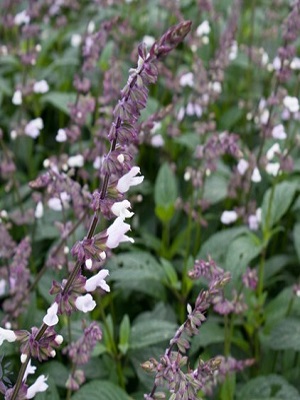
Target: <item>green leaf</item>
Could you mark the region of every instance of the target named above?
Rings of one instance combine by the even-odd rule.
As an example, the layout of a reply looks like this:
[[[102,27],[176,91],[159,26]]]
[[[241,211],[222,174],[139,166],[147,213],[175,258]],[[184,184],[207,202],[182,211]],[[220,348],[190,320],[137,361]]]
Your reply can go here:
[[[114,49],[114,42],[112,41],[108,41],[105,46],[101,54],[99,62],[99,65],[102,71],[105,71],[109,69],[111,63],[111,59]]]
[[[300,262],[300,222],[299,222],[295,224],[293,231],[293,236],[294,244],[298,259]]]
[[[115,281],[116,283],[115,287],[123,289],[127,289],[142,292],[157,298],[162,298],[165,293],[161,280],[163,276],[163,271],[161,267],[152,255],[146,252],[136,251],[138,252],[123,253],[113,258],[113,262],[118,264],[114,266],[110,276],[111,280]]]
[[[176,271],[170,261],[169,261],[165,259],[161,258],[160,261],[164,271],[166,278],[167,282],[170,286],[175,288],[178,289],[180,284],[179,280],[178,282],[178,277]]]
[[[66,366],[61,363],[57,361],[53,360],[44,364],[42,364],[39,370],[40,375],[42,373],[46,375],[47,376],[51,376],[51,377],[55,382],[56,386],[62,387],[64,388],[70,372]]]
[[[175,176],[168,163],[164,163],[161,167],[158,173],[155,184],[154,192],[154,196],[156,207],[157,216],[164,221],[170,220],[174,213],[174,204],[177,198],[177,188]]]
[[[208,256],[210,256],[218,263],[222,265],[224,262],[228,247],[233,240],[238,236],[246,232],[248,232],[248,228],[244,227],[239,227],[235,228],[224,229],[222,232],[218,232],[213,235],[206,241],[205,241],[198,254],[197,258],[207,259]]]
[[[217,323],[209,320],[204,324],[202,325],[200,331],[199,335],[194,336],[192,340],[190,351],[190,355],[193,355],[199,352],[199,350],[201,347],[205,348],[210,345],[224,342],[224,329]]]
[[[227,374],[226,378],[224,382],[221,386],[220,393],[220,400],[224,400],[233,399],[236,387],[236,374],[234,373],[230,373],[232,374]]]
[[[282,320],[277,323],[272,330],[268,341],[266,342],[267,346],[274,350],[285,350],[289,349],[297,351],[300,351],[300,319],[292,318],[287,318]]]
[[[299,400],[299,393],[296,388],[289,384],[283,377],[278,375],[273,374],[266,376],[262,376],[249,380],[245,385],[241,387],[237,393],[237,400],[268,400],[272,399],[291,400]]]
[[[76,93],[52,92],[50,92],[42,97],[41,100],[42,103],[49,103],[53,105],[56,108],[68,115],[70,114],[70,111],[68,105],[75,102],[76,97]]]
[[[231,272],[232,281],[233,281],[240,277],[245,271],[250,262],[259,255],[263,248],[263,245],[259,243],[259,239],[255,235],[251,234],[247,234],[238,237],[234,239],[227,249],[226,260],[225,264],[226,270]]]
[[[126,354],[129,347],[130,326],[130,321],[128,315],[124,315],[124,316],[120,325],[120,335],[118,347],[122,354]]]
[[[262,225],[265,230],[269,231],[281,218],[285,214],[289,208],[293,200],[295,195],[298,188],[298,182],[289,182],[285,181],[278,184],[273,188],[268,189],[264,196],[262,204]]]
[[[200,144],[200,136],[196,133],[186,133],[174,138],[174,142],[178,143],[187,147],[192,150],[194,150],[196,146]]]
[[[112,383],[108,381],[103,380],[96,380],[91,382],[90,382],[85,385],[74,394],[71,398],[73,400],[85,400],[89,399],[106,400],[130,400],[130,397],[119,387]]]
[[[206,179],[204,187],[204,193],[203,195],[204,199],[208,200],[211,204],[215,204],[227,197],[227,179],[223,176],[219,174],[213,174]]]
[[[168,321],[151,319],[151,320],[139,321],[132,326],[130,340],[130,349],[136,349],[150,346],[151,345],[155,345],[161,342],[168,340],[172,338],[176,331],[177,325]]]

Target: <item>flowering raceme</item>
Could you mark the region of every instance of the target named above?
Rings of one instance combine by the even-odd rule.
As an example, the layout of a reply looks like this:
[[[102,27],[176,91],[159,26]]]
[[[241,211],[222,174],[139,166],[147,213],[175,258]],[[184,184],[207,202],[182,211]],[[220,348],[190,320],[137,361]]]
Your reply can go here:
[[[106,292],[111,290],[105,280],[109,274],[108,270],[102,268],[105,261],[107,252],[125,242],[133,243],[134,239],[126,235],[131,226],[123,220],[132,217],[131,204],[123,195],[132,187],[141,183],[145,177],[140,175],[140,167],[132,165],[133,156],[130,149],[135,142],[138,133],[136,124],[142,110],[146,107],[149,84],[156,82],[158,74],[157,62],[162,56],[168,53],[184,39],[191,27],[191,22],[184,21],[170,29],[157,41],[153,43],[149,51],[144,43],[138,47],[138,66],[129,71],[129,78],[113,111],[114,118],[108,136],[110,143],[110,150],[103,159],[100,169],[102,184],[101,188],[93,194],[91,205],[94,212],[86,237],[73,246],[72,254],[76,260],[69,276],[60,283],[54,280],[49,294],[55,295],[55,300],[48,309],[40,328],[33,327],[30,332],[22,331],[21,359],[22,365],[15,386],[6,393],[6,400],[25,398],[32,398],[37,392],[46,390],[45,376],[41,376],[32,387],[27,388],[23,382],[24,375],[32,357],[42,361],[55,357],[56,349],[62,342],[62,336],[56,334],[54,328],[58,324],[60,314],[70,315],[78,309],[84,313],[91,312],[97,305],[90,293],[99,288]],[[72,206],[81,211],[85,209],[83,195],[79,196],[80,186],[64,172],[70,168],[83,168],[85,159],[80,153],[69,158],[61,165],[46,159],[43,166],[49,171],[30,184],[35,188],[47,188],[48,207],[58,212],[64,212]],[[81,97],[70,108],[71,120],[81,128],[85,123],[88,113],[95,110],[94,98]],[[94,63],[94,47],[99,45],[99,39],[105,44],[106,34],[101,38],[96,34],[89,32],[83,42],[84,72],[91,70]],[[33,138],[38,137],[43,126],[43,120],[38,118],[26,124],[25,133]],[[107,229],[95,234],[101,211],[105,209],[104,215],[110,219],[116,217]],[[68,387],[74,389],[84,382],[81,370],[76,370],[68,382]],[[48,87],[46,81],[37,81],[34,86],[34,93],[47,93]],[[2,340],[15,341],[18,333],[11,331],[2,331]],[[59,132],[56,140],[62,142],[71,135],[68,129]],[[89,271],[100,270],[89,278],[84,275],[83,266]],[[14,95],[14,104],[22,104],[21,92]],[[36,218],[42,217],[43,212],[40,206],[36,206]],[[82,83],[77,76],[74,84],[79,88]],[[102,336],[101,330],[95,337],[100,340]],[[104,24],[107,31],[113,23]],[[88,88],[81,92],[87,92]]]

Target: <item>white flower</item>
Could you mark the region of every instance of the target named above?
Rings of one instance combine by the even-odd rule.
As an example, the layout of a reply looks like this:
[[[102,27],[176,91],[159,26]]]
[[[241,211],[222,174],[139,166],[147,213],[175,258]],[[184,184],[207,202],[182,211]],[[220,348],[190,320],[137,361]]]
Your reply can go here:
[[[22,92],[20,90],[16,90],[13,95],[12,102],[15,105],[21,105],[22,103]]]
[[[164,140],[161,134],[157,134],[151,137],[151,145],[154,147],[162,147],[164,144]]]
[[[269,114],[269,110],[265,109],[264,109],[261,114],[260,116],[260,120],[261,124],[265,124],[264,125],[268,123],[270,112]]]
[[[40,375],[42,376],[39,376],[35,383],[28,388],[27,390],[26,399],[30,399],[34,398],[37,393],[46,391],[48,387],[48,386],[46,383],[47,377],[46,379],[45,375]]]
[[[76,302],[75,300],[75,305],[77,309],[85,313],[86,313],[93,310],[96,306],[96,302],[95,302],[90,294],[88,294],[81,296],[77,297]]]
[[[43,94],[48,92],[49,90],[49,86],[46,80],[42,80],[34,83],[33,87],[33,91],[36,93],[38,93]]]
[[[86,281],[85,288],[87,292],[91,292],[95,290],[96,290],[97,287],[99,287],[105,291],[108,292],[110,292],[110,288],[108,284],[106,283],[105,278],[109,275],[109,271],[106,269],[102,269],[104,270],[99,271],[97,275],[93,276]]]
[[[71,38],[71,46],[74,47],[79,47],[80,43],[81,45],[82,39],[82,38],[80,34],[73,34]]]
[[[188,72],[188,73],[183,74],[180,78],[179,82],[180,86],[184,87],[186,86],[193,87],[194,85],[194,74],[192,72]]]
[[[256,213],[249,216],[248,221],[249,229],[252,230],[257,230],[259,227],[260,222],[261,224],[261,208],[258,208],[256,211]]]
[[[285,96],[283,100],[283,105],[292,113],[298,112],[299,110],[299,102],[297,98],[295,97],[289,96]]]
[[[120,217],[119,216],[107,230],[108,237],[106,242],[106,246],[109,248],[116,248],[121,242],[125,242],[129,241],[133,243],[134,239],[127,236],[127,235],[124,234],[130,230],[130,225],[124,222],[122,218]]]
[[[216,93],[221,93],[222,91],[222,86],[220,82],[216,81],[215,82],[211,82],[209,83],[209,87]]]
[[[28,357],[28,355],[24,353],[22,353],[20,357],[20,360],[23,365],[26,361]]]
[[[93,164],[93,168],[97,170],[100,169],[101,166],[103,162],[103,157],[97,156],[94,161]]]
[[[274,70],[279,71],[281,67],[281,59],[277,56],[276,56],[273,61],[273,66]]]
[[[261,175],[259,169],[256,167],[255,167],[252,174],[251,179],[251,181],[257,183],[261,181]]]
[[[47,313],[43,320],[44,323],[49,326],[53,326],[57,324],[59,320],[58,316],[57,315],[58,309],[58,305],[55,301],[47,310]]]
[[[0,346],[2,345],[5,340],[9,342],[15,342],[17,338],[17,337],[13,330],[5,329],[0,327]]]
[[[153,134],[157,133],[157,131],[161,130],[162,124],[163,123],[155,121],[153,124],[153,126],[150,131],[151,134]]]
[[[274,127],[272,131],[272,137],[275,139],[282,140],[286,139],[287,135],[282,124],[281,124],[274,126]]]
[[[277,162],[273,163],[268,163],[266,166],[266,172],[271,175],[276,176],[277,176],[278,173],[280,169],[280,164]]]
[[[60,194],[60,198],[56,197],[50,198],[48,201],[48,207],[55,211],[60,211],[64,208],[68,208],[70,199],[71,199],[70,195],[65,192],[63,192]]]
[[[37,204],[35,211],[35,218],[39,219],[43,217],[44,213],[44,209],[43,204],[40,200]]]
[[[33,138],[34,139],[38,137],[40,133],[40,130],[43,129],[44,126],[43,121],[41,118],[38,118],[31,120],[25,127],[24,131],[26,135]]]
[[[30,18],[26,10],[24,10],[15,15],[14,20],[15,25],[19,26],[23,24],[28,24],[30,22]]]
[[[151,47],[154,43],[155,42],[155,38],[151,36],[147,35],[145,35],[142,40],[146,45],[147,47]]]
[[[238,52],[238,46],[236,41],[233,41],[231,47],[229,54],[229,59],[232,60],[236,59]]]
[[[280,153],[281,151],[279,144],[280,143],[274,143],[268,151],[267,150],[266,156],[268,160],[272,160],[274,158],[275,154],[276,153]]]
[[[244,159],[240,159],[237,165],[237,169],[240,175],[244,175],[247,170],[249,166],[249,162]]]
[[[56,341],[57,345],[61,345],[63,343],[63,339],[64,340],[62,335],[56,335],[55,339],[55,343]]]
[[[190,116],[194,116],[195,115],[200,118],[202,115],[202,108],[198,104],[189,102],[187,105],[186,110],[186,114]]]
[[[236,221],[238,217],[236,211],[224,211],[221,216],[221,221],[222,223],[227,225],[232,223]]]
[[[93,264],[92,259],[88,259],[85,261],[85,265],[88,270],[90,270],[91,269]]]
[[[124,193],[128,191],[131,186],[134,186],[139,184],[143,182],[144,178],[144,176],[137,176],[140,172],[140,168],[136,166],[133,166],[130,171],[124,175],[118,180],[117,189],[120,193]]]
[[[296,70],[300,70],[300,58],[298,57],[294,57],[296,58],[292,58],[294,59],[292,60],[290,65],[291,69]]]
[[[118,162],[121,164],[123,164],[125,160],[125,158],[123,154],[119,154],[117,157]]]
[[[67,139],[66,131],[64,129],[60,128],[58,131],[57,136],[56,134],[55,140],[60,143],[65,142]]]
[[[69,167],[71,168],[78,167],[83,167],[84,163],[84,157],[80,154],[77,155],[69,157],[68,162],[67,162]]]
[[[116,202],[112,205],[111,209],[112,213],[118,217],[120,217],[124,220],[126,218],[130,218],[135,214],[127,209],[132,207],[131,206],[130,202],[126,199],[120,202]]]
[[[4,279],[0,279],[0,296],[2,296],[5,292],[6,284],[6,280]]]
[[[92,34],[95,30],[95,23],[94,21],[90,21],[87,28],[87,32],[90,34]]]
[[[32,366],[31,364],[31,360],[30,358],[26,368],[23,378],[23,380],[21,381],[25,382],[29,374],[34,374],[36,369],[36,366]]]
[[[206,20],[205,20],[197,27],[196,32],[196,36],[201,37],[199,36],[208,35],[210,32],[210,26],[208,21]]]
[[[177,119],[178,121],[182,121],[184,117],[185,113],[185,111],[184,107],[180,107],[180,108],[177,115]]]

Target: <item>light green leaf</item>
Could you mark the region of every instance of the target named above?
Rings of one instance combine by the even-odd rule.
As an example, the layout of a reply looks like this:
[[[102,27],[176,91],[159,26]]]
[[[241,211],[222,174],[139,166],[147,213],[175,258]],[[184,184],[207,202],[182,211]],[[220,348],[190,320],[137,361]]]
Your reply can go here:
[[[259,255],[263,248],[263,245],[259,243],[259,239],[255,235],[251,234],[247,234],[238,237],[234,239],[227,249],[226,260],[225,262],[226,270],[231,272],[232,281],[238,279],[245,271],[250,262]]]
[[[276,350],[285,350],[289,349],[297,351],[300,351],[300,319],[292,318],[287,318],[282,320],[275,325],[271,332],[269,339],[266,343],[271,349]]]
[[[128,315],[124,315],[124,316],[120,325],[120,335],[118,347],[122,354],[126,354],[129,347],[130,326],[130,321]]]
[[[176,331],[177,325],[168,321],[151,319],[153,320],[139,321],[132,326],[130,340],[130,349],[136,349],[146,347],[160,343],[160,342],[168,340],[172,338]]]
[[[174,174],[169,165],[166,163],[161,166],[155,184],[154,195],[158,216],[160,218],[164,221],[171,219],[174,213],[174,204],[177,197],[177,190],[176,179]],[[162,210],[165,210],[164,214]]]
[[[201,326],[199,334],[193,337],[190,351],[190,355],[193,355],[198,352],[201,347],[205,348],[211,344],[222,343],[224,342],[224,329],[217,323],[209,320]]]
[[[237,393],[237,400],[256,400],[261,399],[268,400],[272,399],[291,400],[299,400],[299,393],[296,388],[289,384],[283,377],[278,375],[273,374],[266,376],[262,376],[249,380],[245,385],[241,387]]]
[[[103,380],[96,380],[91,382],[90,382],[85,385],[74,394],[71,398],[73,400],[85,400],[89,399],[106,400],[130,400],[130,397],[119,387],[112,383],[108,381]]]
[[[206,241],[205,241],[198,254],[197,258],[206,259],[210,256],[218,263],[222,265],[224,263],[229,244],[238,236],[246,232],[248,232],[248,228],[244,227],[239,227],[237,228],[233,228],[225,229],[220,232],[218,232],[213,235]]]
[[[176,271],[170,261],[169,261],[165,259],[161,258],[160,262],[165,273],[167,281],[171,286],[178,289],[179,283]]]
[[[227,179],[222,175],[218,174],[214,174],[212,175],[206,179],[204,189],[204,193],[203,195],[204,199],[208,200],[211,204],[215,204],[224,199],[227,195]]]
[[[299,222],[295,224],[293,231],[293,235],[294,245],[298,258],[299,262],[300,260],[300,222]]]
[[[285,214],[289,208],[293,200],[299,185],[297,182],[291,182],[285,181],[278,184],[273,188],[268,189],[264,196],[262,204],[262,225],[265,230],[269,231],[281,218]]]
[[[68,105],[75,102],[76,97],[76,93],[70,93],[72,92],[67,93],[61,92],[51,92],[47,94],[43,96],[42,95],[41,102],[44,103],[49,103],[53,105],[54,107],[67,114],[68,116],[70,112]]]
[[[114,258],[113,261],[117,264],[113,269],[110,275],[110,279],[116,282],[115,287],[118,288],[132,290],[142,292],[157,298],[163,298],[165,291],[160,279],[163,277],[163,272],[162,268],[151,254],[137,251],[138,252],[123,253]]]
[[[194,150],[196,146],[200,144],[200,136],[196,133],[187,133],[174,138],[174,140],[175,142],[185,146],[191,149],[192,150]]]

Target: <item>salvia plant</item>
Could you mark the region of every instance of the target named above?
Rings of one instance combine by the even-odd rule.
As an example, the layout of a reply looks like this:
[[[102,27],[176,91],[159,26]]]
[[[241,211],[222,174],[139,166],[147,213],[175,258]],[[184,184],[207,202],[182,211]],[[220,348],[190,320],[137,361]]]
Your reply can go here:
[[[0,20],[0,231],[0,393],[4,400],[45,399],[84,399],[117,400],[136,399],[295,400],[300,398],[300,292],[299,267],[300,258],[299,177],[300,0],[253,1],[231,0],[153,0],[146,2],[134,0],[48,0],[44,1],[2,0]]]

